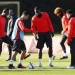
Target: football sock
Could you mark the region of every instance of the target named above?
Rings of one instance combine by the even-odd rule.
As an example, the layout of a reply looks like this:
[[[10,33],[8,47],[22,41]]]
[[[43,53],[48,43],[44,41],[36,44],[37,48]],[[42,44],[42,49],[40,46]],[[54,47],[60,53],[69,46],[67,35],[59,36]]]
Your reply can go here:
[[[65,54],[64,52],[64,56],[67,56],[66,52]]]
[[[42,63],[42,59],[39,59],[39,63],[43,64]]]
[[[22,60],[19,60],[19,64],[22,64]]]
[[[52,65],[52,62],[53,58],[51,57],[49,57],[49,64]]]
[[[12,60],[10,60],[10,64],[13,64],[14,61]]]

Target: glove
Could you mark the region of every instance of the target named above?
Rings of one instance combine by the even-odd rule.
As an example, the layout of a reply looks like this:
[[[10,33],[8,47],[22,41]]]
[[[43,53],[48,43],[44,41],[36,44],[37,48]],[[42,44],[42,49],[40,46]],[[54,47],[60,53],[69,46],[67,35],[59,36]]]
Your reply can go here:
[[[51,36],[54,37],[54,33],[52,31]]]
[[[38,35],[36,35],[35,38],[37,41],[39,39]]]

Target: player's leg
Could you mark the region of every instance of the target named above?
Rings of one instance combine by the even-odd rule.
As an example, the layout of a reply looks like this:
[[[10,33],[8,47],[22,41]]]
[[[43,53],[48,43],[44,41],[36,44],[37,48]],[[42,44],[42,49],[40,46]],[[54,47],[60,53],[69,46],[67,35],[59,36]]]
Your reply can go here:
[[[72,69],[75,68],[75,39],[71,39],[70,46],[71,59],[71,63],[69,67],[67,67]]]
[[[43,37],[45,37],[46,44],[48,48],[48,52],[49,60],[49,65],[50,67],[54,67],[52,64],[53,56],[52,43],[52,38],[50,34],[50,32],[46,33],[47,34]]]
[[[21,45],[20,49],[22,50],[21,54],[18,65],[18,68],[26,68],[26,67],[22,65],[22,60],[23,60],[26,53],[26,47],[24,41],[21,40]]]
[[[3,37],[1,37],[2,41],[12,46],[13,46],[13,42],[10,37],[8,37],[7,35]]]
[[[12,50],[10,45],[7,45],[9,54],[8,58],[5,60],[8,61],[11,59],[12,54]]]
[[[22,61],[24,58],[25,53],[26,55],[26,50],[22,50],[20,58],[18,64],[18,68],[26,68],[26,67],[22,65]]]
[[[16,56],[18,52],[16,51],[14,51],[11,58],[8,68],[11,69],[15,69],[15,67],[13,65],[15,56]]]
[[[18,38],[18,40],[14,40],[14,43],[12,49],[14,51],[11,58],[8,68],[10,69],[14,69],[15,67],[13,65],[14,59],[17,54],[17,53],[21,53],[20,46],[21,48],[21,42]]]
[[[38,32],[38,37],[39,37],[37,41],[37,46],[36,46],[38,49],[38,57],[39,63],[39,67],[42,67],[42,49],[44,46],[44,39],[43,34],[39,33]]]
[[[0,40],[0,56],[2,52],[2,40]]]
[[[38,55],[39,63],[39,67],[42,67],[42,49],[39,49],[38,51]]]
[[[64,59],[68,58],[66,51],[66,48],[64,44],[67,38],[68,37],[64,34],[62,37],[60,44],[62,48],[64,55],[59,59],[62,60],[60,59]]]

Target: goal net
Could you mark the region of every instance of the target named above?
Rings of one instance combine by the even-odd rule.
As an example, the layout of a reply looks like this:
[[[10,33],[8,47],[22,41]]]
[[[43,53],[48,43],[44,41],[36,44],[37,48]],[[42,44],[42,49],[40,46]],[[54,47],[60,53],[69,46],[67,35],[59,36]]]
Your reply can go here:
[[[8,8],[13,10],[16,16],[17,15],[19,18],[20,14],[20,2],[18,1],[5,1],[7,2],[3,1],[4,2],[0,1],[0,14],[4,8]]]

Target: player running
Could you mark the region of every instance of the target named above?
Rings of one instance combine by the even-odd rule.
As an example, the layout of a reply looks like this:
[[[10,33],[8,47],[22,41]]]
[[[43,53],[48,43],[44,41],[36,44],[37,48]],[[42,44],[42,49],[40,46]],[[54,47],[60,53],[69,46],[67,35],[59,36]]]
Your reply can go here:
[[[40,8],[39,7],[35,7],[34,10],[35,14],[32,18],[31,25],[31,29],[33,29],[36,33],[37,31],[37,34],[34,33],[35,38],[37,35],[38,34],[38,38],[36,38],[37,40],[37,46],[36,46],[39,50],[38,54],[39,58],[38,56],[39,62],[39,67],[42,67],[42,50],[44,46],[44,44],[45,42],[48,48],[49,48],[48,52],[49,60],[49,65],[50,67],[54,67],[52,64],[52,58],[53,60],[52,55],[52,38],[54,35],[54,30],[51,22],[49,16],[46,12],[41,12]]]
[[[64,54],[63,55],[60,59],[60,60],[68,58],[68,56],[66,52],[66,48],[64,44],[68,36],[67,32],[69,31],[67,29],[65,32],[65,30],[68,25],[68,21],[67,17],[62,8],[58,7],[54,10],[54,14],[55,14],[59,17],[61,18],[62,28],[63,29],[61,33],[62,34],[62,38],[60,44],[62,48]]]

